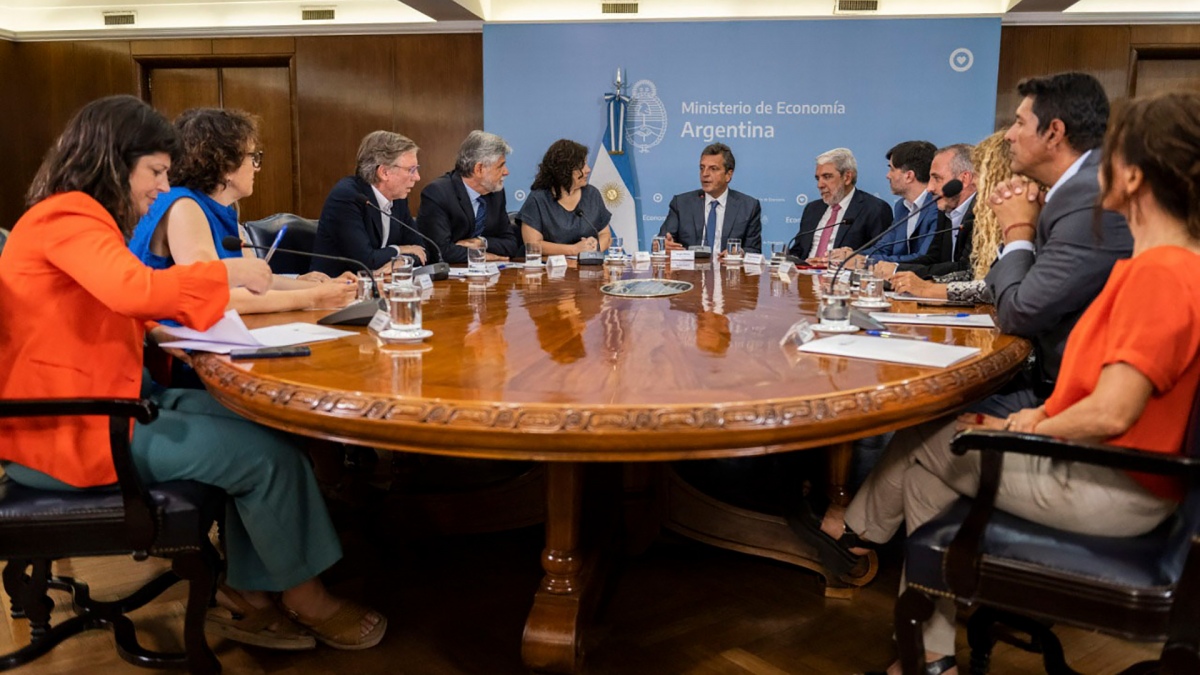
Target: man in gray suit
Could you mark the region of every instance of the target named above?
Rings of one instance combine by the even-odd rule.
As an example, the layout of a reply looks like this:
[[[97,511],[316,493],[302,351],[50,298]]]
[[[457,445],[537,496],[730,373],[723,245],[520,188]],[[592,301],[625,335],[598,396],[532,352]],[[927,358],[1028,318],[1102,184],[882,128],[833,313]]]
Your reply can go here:
[[[992,397],[999,407],[979,411],[999,416],[1026,407],[1035,407],[1047,396],[1058,374],[1067,337],[1078,319],[1105,284],[1115,262],[1132,254],[1132,240],[1125,219],[1114,212],[1104,211],[1096,228],[1094,214],[1099,200],[1098,169],[1110,104],[1099,81],[1085,73],[1063,73],[1021,81],[1017,91],[1024,97],[1006,137],[1012,146],[1012,170],[1051,188],[1043,196],[1037,188],[1013,181],[995,190],[990,202],[1003,232],[1003,251],[985,281],[995,301],[1000,330],[1034,340],[1037,364],[1027,378],[1025,391],[1013,390],[1010,396]]]
[[[740,239],[746,252],[761,253],[761,207],[758,200],[748,195],[728,188],[734,174],[735,158],[729,147],[721,143],[714,143],[703,149],[700,160],[701,189],[678,194],[671,199],[668,215],[658,234],[667,237],[669,249],[680,249],[701,245],[711,247],[714,252],[725,252],[729,239]]]

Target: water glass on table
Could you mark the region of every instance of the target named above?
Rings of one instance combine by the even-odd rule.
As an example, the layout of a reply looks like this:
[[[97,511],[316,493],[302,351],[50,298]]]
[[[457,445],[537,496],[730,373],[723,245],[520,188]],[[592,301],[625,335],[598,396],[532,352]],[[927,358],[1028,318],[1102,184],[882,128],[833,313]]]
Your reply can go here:
[[[624,259],[624,253],[623,238],[616,236],[611,237],[610,246],[607,253],[607,257],[612,259],[619,260]]]
[[[390,321],[389,328],[404,333],[419,333],[422,329],[422,313],[420,292],[417,286],[411,282],[411,277],[409,281],[392,285],[388,298]]]
[[[391,284],[409,283],[412,281],[415,264],[414,258],[407,255],[399,255],[393,262],[391,270]]]
[[[542,242],[527,242],[525,245],[525,267],[541,267],[542,263]]]
[[[357,273],[357,300],[360,301],[372,299],[373,295],[374,281],[372,275],[365,271],[361,271]]]
[[[665,236],[654,236],[651,241],[651,245],[650,254],[652,258],[665,258],[667,255],[667,241]]]
[[[844,281],[831,277],[821,282],[821,294],[819,308],[820,323],[816,328],[838,331],[851,329],[850,319],[850,298],[849,285]]]
[[[780,241],[770,241],[768,245],[770,253],[770,266],[778,266],[785,258],[784,242]]]
[[[739,262],[742,260],[744,253],[741,240],[734,238],[728,239],[726,250],[726,260],[730,262]]]
[[[468,274],[486,274],[486,249],[482,247],[467,249],[468,257]]]

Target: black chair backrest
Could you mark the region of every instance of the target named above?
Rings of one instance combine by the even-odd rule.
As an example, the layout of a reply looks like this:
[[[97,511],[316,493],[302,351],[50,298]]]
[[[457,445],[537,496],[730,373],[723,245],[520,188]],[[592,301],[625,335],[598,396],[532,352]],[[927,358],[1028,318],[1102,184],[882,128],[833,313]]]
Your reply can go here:
[[[0,227],[0,253],[2,253],[4,246],[9,235],[9,231]]]
[[[1161,568],[1176,579],[1181,573],[1189,550],[1188,542],[1195,536],[1200,535],[1200,490],[1195,486],[1189,486],[1189,491],[1180,507],[1178,524],[1171,533],[1171,543],[1167,549],[1171,553],[1163,557],[1160,562]],[[1194,396],[1188,426],[1182,448],[1182,454],[1193,457],[1200,456],[1200,390]]]
[[[280,248],[309,252],[313,251],[318,222],[282,212],[260,220],[244,223],[251,244],[262,247],[270,247],[281,228],[286,225],[288,229],[280,243]],[[303,274],[310,270],[311,258],[288,253],[278,252],[272,258],[269,265],[276,274]],[[265,256],[265,251],[257,251],[259,257]]]

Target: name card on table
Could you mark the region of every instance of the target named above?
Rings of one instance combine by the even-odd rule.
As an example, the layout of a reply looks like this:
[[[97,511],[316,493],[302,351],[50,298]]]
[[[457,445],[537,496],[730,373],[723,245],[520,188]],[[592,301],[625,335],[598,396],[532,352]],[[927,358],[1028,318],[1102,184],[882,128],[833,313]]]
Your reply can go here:
[[[565,267],[567,264],[566,256],[561,254],[559,255],[552,255],[547,258],[546,263],[548,267]]]
[[[691,250],[672,250],[670,253],[670,260],[672,263],[681,262],[690,262],[694,263],[695,259],[695,251]]]
[[[638,251],[634,253],[633,258],[634,262],[637,263],[650,262],[650,253],[647,251]]]
[[[752,265],[761,266],[764,261],[763,255],[760,253],[746,253],[743,258],[743,265]]]
[[[433,289],[433,283],[430,275],[426,275],[421,275],[413,276],[414,281],[421,290]]]
[[[486,263],[485,270],[488,275],[496,275],[500,273],[500,268],[497,263],[491,262],[493,263]]]
[[[383,310],[378,310],[369,323],[369,330],[376,332],[382,331],[388,328],[390,324],[390,316],[388,312]]]

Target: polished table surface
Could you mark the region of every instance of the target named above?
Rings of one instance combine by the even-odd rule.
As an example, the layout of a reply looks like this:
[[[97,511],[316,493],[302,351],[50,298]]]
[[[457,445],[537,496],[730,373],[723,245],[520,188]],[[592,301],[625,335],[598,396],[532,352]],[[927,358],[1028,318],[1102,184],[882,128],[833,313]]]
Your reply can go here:
[[[420,345],[386,345],[364,327],[351,337],[313,344],[311,357],[236,362],[209,354],[193,359],[197,371],[217,400],[251,419],[296,433],[389,449],[459,456],[547,461],[545,576],[534,598],[521,645],[525,664],[542,671],[575,672],[582,667],[584,623],[602,577],[602,556],[612,541],[587,537],[584,524],[585,463],[639,462],[756,455],[815,447],[829,448],[830,496],[844,503],[851,456],[848,441],[934,418],[993,391],[1017,370],[1030,351],[1028,343],[994,330],[901,326],[891,330],[925,336],[933,342],[979,347],[980,355],[943,369],[807,355],[779,341],[797,319],[816,320],[815,277],[793,273],[784,281],[773,271],[701,262],[692,270],[658,264],[571,268],[560,274],[509,269],[488,280],[437,281],[424,304],[424,326],[434,334]],[[684,487],[666,495],[665,526],[710,543],[788,561],[822,572],[813,550],[794,538],[783,519],[737,510]],[[616,279],[653,277],[691,282],[693,289],[670,298],[621,298],[601,293],[601,286]],[[318,319],[327,310],[244,317],[250,327]],[[915,305],[895,302],[895,311],[917,311]]]

